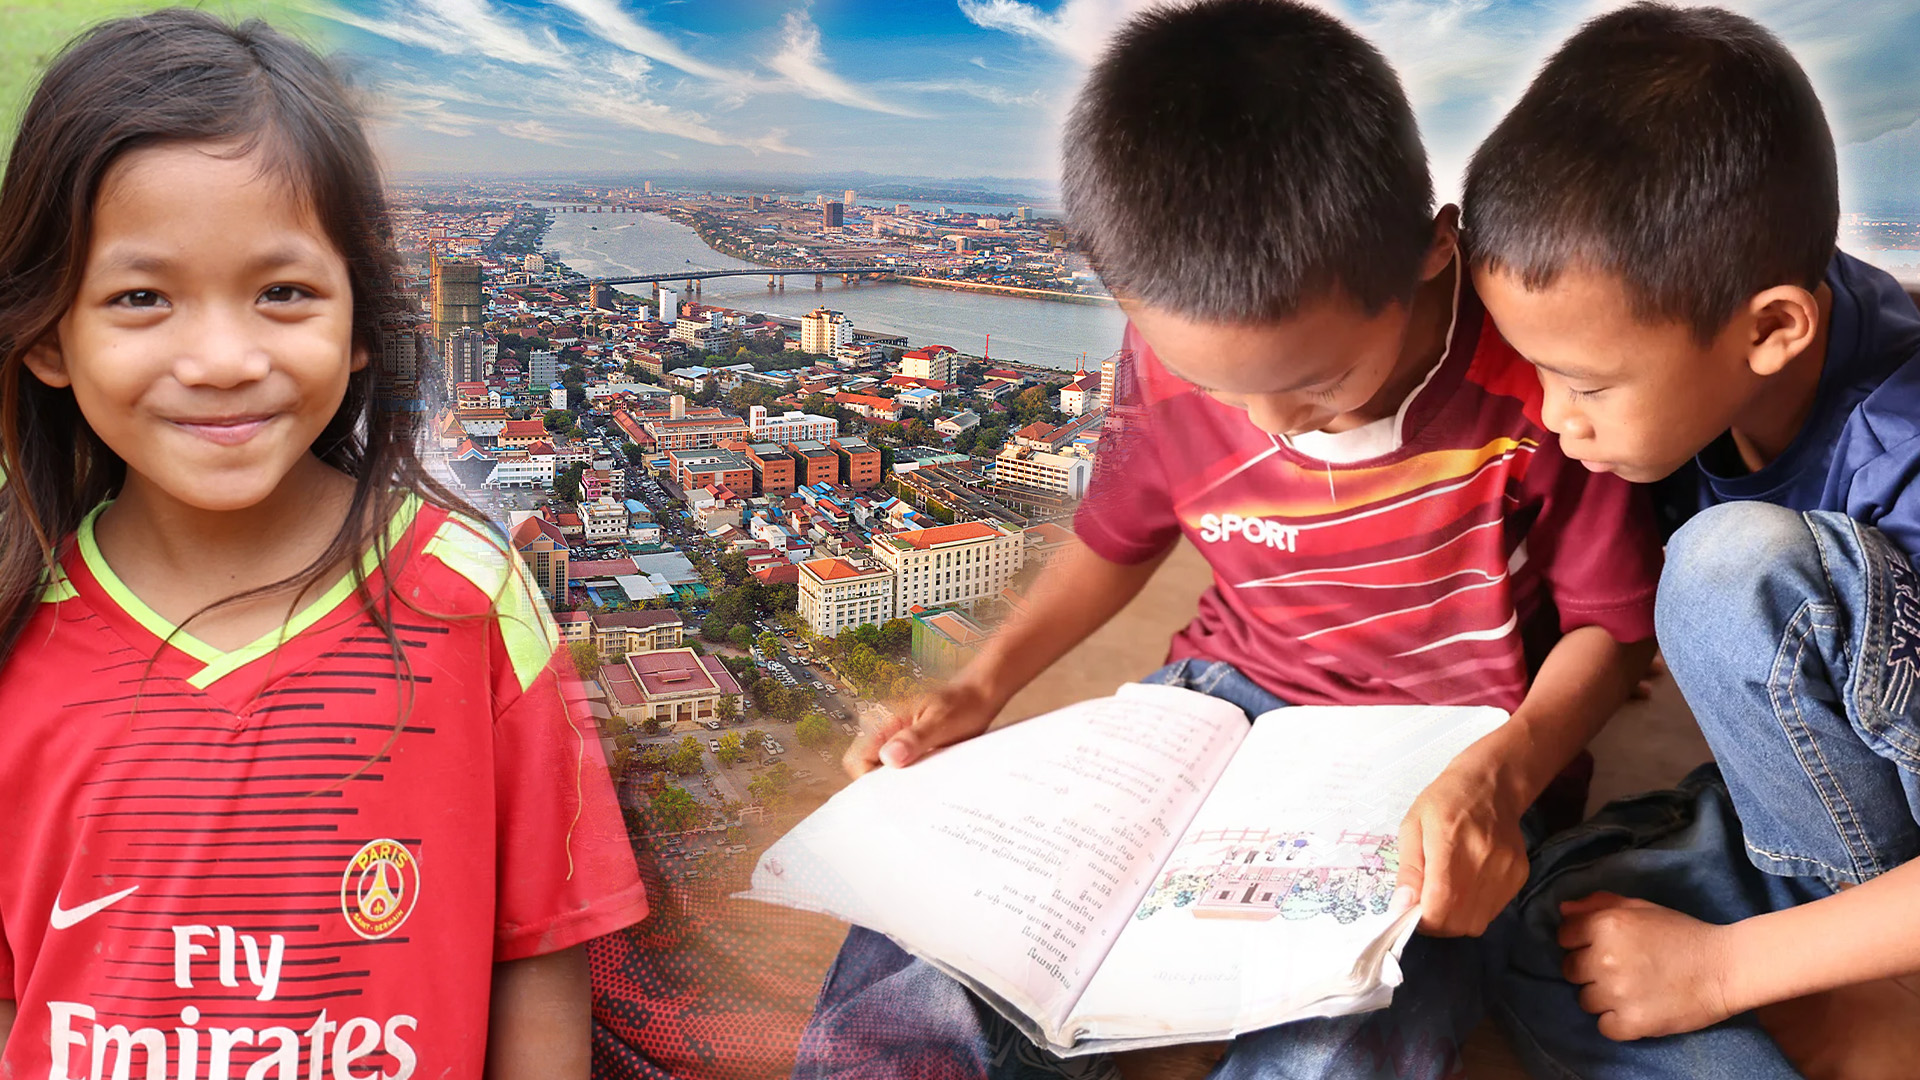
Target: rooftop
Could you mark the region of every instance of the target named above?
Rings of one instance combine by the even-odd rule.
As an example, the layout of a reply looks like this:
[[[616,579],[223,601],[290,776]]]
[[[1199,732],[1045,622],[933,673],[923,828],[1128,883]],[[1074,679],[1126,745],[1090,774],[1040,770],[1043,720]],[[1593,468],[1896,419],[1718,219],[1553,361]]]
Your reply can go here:
[[[1007,535],[992,523],[981,521],[971,521],[954,524],[891,534],[883,538],[898,550],[925,550],[944,544],[983,540]]]
[[[690,647],[629,654],[625,662],[643,694],[649,697],[701,692],[735,696],[741,692],[738,684],[716,658],[697,656]]]
[[[842,581],[887,574],[891,572],[883,568],[862,569],[842,558],[834,557],[812,560],[803,564],[803,570],[820,581]]]
[[[597,612],[592,617],[594,624],[599,627],[641,629],[669,625],[679,625],[683,622],[678,612],[670,610],[645,610],[641,611]]]

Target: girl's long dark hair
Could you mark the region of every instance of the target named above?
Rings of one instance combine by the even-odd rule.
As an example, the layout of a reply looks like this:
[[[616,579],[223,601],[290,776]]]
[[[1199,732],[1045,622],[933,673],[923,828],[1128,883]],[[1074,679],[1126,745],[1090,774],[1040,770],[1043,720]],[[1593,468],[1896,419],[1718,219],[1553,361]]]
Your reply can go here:
[[[92,208],[104,175],[121,156],[138,148],[166,143],[213,142],[259,150],[279,177],[305,197],[348,269],[353,299],[353,340],[371,361],[352,376],[342,404],[311,450],[319,459],[356,479],[349,512],[325,552],[293,577],[220,601],[225,603],[288,590],[299,596],[336,566],[348,565],[363,606],[401,653],[384,603],[376,602],[360,569],[361,554],[381,544],[387,523],[410,493],[479,518],[465,502],[427,474],[415,452],[420,413],[388,397],[382,331],[407,312],[380,173],[346,82],[310,49],[257,20],[234,26],[196,10],[172,9],[102,24],[82,36],[52,63],[23,115],[0,189],[0,551],[0,665],[7,659],[56,569],[61,547],[91,508],[118,493],[126,465],[92,433],[68,389],[49,388],[28,372],[23,358],[35,344],[47,340],[76,297],[91,239]]]

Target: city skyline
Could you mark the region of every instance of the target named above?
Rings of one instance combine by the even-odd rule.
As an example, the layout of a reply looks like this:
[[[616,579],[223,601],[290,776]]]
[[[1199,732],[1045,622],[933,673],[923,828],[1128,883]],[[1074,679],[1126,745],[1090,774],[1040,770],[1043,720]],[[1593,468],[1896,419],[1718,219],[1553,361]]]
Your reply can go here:
[[[796,181],[864,172],[882,177],[1013,178],[1041,198],[1052,194],[1058,126],[1081,76],[1110,31],[1149,0],[924,0],[790,3],[738,0],[636,4],[620,0],[330,0],[307,9],[375,96],[378,139],[397,175],[588,173],[640,177],[722,172]],[[1326,5],[1377,44],[1397,66],[1419,113],[1440,196],[1453,198],[1466,157],[1549,51],[1584,18],[1618,5],[1587,0],[1346,0]],[[1847,210],[1920,210],[1910,179],[1920,170],[1920,84],[1907,77],[1920,42],[1920,12],[1898,2],[1747,0],[1727,4],[1767,24],[1795,50],[1822,94],[1839,145]]]

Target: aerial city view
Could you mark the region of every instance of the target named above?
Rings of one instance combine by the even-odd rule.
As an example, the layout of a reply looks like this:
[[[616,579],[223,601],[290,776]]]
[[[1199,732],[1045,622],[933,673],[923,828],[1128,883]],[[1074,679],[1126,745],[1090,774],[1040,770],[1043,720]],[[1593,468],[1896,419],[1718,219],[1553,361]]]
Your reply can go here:
[[[692,877],[746,870],[756,834],[844,782],[838,758],[865,718],[961,664],[1068,538],[1073,507],[1089,484],[1123,318],[1069,242],[1058,216],[1026,206],[945,206],[863,199],[856,190],[813,195],[678,191],[644,181],[630,188],[525,182],[408,184],[395,190],[395,210],[421,306],[414,325],[392,327],[387,344],[429,420],[430,457],[439,473],[499,522],[537,582],[591,690],[631,823],[651,835],[670,872]]]
[[[222,0],[0,4],[0,537],[0,775],[16,857],[0,861],[0,1075],[182,1075],[231,1076],[492,1076],[1013,1078],[1352,1075],[1690,1075],[1707,1058],[1803,1067],[1838,1046],[1899,1065],[1805,1076],[1912,1076],[1920,936],[1899,933],[1891,889],[1920,893],[1916,760],[1920,401],[1920,7],[1900,4],[1512,0]],[[1872,814],[1833,840],[1836,804]]]

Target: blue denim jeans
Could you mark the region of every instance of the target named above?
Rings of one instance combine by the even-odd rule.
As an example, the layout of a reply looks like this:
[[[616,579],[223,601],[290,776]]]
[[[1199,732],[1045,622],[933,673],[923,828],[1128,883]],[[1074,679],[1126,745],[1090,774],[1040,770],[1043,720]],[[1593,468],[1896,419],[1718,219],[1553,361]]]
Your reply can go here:
[[[1531,880],[1501,932],[1510,935],[1509,964],[1494,979],[1494,1007],[1535,1076],[1769,1080],[1798,1075],[1749,1014],[1702,1031],[1624,1044],[1605,1039],[1560,974],[1558,903],[1602,890],[1643,898],[1716,923],[1728,923],[1829,896],[1837,884],[1867,880],[1920,854],[1920,696],[1914,684],[1920,649],[1920,575],[1879,532],[1833,512],[1798,513],[1760,502],[1719,505],[1697,516],[1673,536],[1659,590],[1656,619],[1664,657],[1717,758],[1676,790],[1612,803],[1586,825],[1552,839],[1535,857]]]
[[[1100,1055],[1063,1059],[1042,1050],[960,984],[872,931],[854,926],[828,975],[814,1014],[800,1041],[794,1080],[915,1080],[987,1077],[993,1080],[1052,1080],[1117,1077],[1111,1059]],[[1359,1015],[1298,1021],[1235,1038],[1211,1076],[1222,1080],[1303,1080],[1307,1078],[1437,1078],[1459,1075],[1459,1045],[1482,1017],[1483,939],[1436,939],[1415,935],[1403,955],[1404,981],[1387,1009]],[[1184,687],[1229,701],[1253,717],[1285,704],[1227,663],[1191,659],[1172,663],[1141,681]]]

